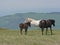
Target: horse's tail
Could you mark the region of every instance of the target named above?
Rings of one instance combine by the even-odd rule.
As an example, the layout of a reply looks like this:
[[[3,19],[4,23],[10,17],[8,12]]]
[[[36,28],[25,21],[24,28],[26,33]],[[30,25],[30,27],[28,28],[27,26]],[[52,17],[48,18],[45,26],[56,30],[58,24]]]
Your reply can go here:
[[[53,26],[55,26],[55,21],[54,19]]]

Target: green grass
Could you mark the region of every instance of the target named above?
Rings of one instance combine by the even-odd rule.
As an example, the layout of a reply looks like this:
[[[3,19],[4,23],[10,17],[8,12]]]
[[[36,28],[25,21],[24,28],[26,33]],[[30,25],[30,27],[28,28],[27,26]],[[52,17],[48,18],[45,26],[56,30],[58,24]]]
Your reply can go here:
[[[42,37],[41,33],[41,30],[28,30],[28,31],[27,35],[24,35],[24,31],[23,30],[23,35],[20,35],[19,30],[9,30],[7,29],[3,30],[5,29],[0,29],[0,45],[60,45],[60,30],[53,30],[53,35],[50,35],[50,31],[48,31],[48,35],[45,35],[45,31],[44,30],[44,35]]]

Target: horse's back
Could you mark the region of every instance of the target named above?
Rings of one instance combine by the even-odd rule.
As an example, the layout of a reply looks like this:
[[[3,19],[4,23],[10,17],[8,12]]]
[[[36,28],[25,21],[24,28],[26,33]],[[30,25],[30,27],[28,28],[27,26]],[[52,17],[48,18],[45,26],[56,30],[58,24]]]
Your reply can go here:
[[[28,25],[25,23],[20,23],[19,26],[21,28],[28,28]]]
[[[35,26],[39,26],[39,24],[40,20],[34,20],[30,22],[32,23],[31,24]]]
[[[25,24],[21,23],[19,25],[20,28],[24,26],[23,25]]]

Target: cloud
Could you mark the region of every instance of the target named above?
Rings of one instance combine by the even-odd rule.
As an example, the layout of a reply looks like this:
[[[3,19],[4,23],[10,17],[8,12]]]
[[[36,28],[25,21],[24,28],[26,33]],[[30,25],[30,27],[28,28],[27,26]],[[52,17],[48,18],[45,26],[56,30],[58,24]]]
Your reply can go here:
[[[60,5],[60,0],[0,0],[0,9],[3,8],[7,9],[5,8],[12,8],[10,9],[14,8],[18,8],[22,9],[27,8],[25,9],[30,8],[60,8],[59,3]]]
[[[42,10],[41,9],[45,9],[46,8],[46,9],[49,9],[49,8],[51,9],[51,8],[56,8],[57,9],[57,8],[60,8],[60,0],[0,0],[0,14],[1,12],[5,14],[6,13],[7,14],[7,13],[18,12],[20,11],[20,12],[24,12],[24,11],[26,12],[27,11],[28,12],[28,11],[36,11],[37,9],[40,9],[41,11],[40,11],[41,12]],[[50,11],[48,10],[48,11]],[[43,10],[44,11],[44,10]]]

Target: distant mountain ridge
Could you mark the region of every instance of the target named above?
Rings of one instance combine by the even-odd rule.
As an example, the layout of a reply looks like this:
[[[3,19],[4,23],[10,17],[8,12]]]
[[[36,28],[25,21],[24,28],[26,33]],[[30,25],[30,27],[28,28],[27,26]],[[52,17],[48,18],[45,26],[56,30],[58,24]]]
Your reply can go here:
[[[15,29],[19,29],[19,23],[25,22],[24,21],[25,19],[29,17],[31,18],[38,19],[55,19],[56,21],[56,27],[54,27],[58,29],[60,25],[60,19],[59,21],[60,17],[60,12],[56,12],[48,13],[40,13],[30,12],[28,13],[17,13],[12,15],[8,15],[6,16],[0,17],[0,28],[4,28]],[[32,27],[31,29],[33,29]],[[36,28],[35,27],[35,29],[36,29]]]
[[[49,14],[60,14],[60,12],[52,12]]]

